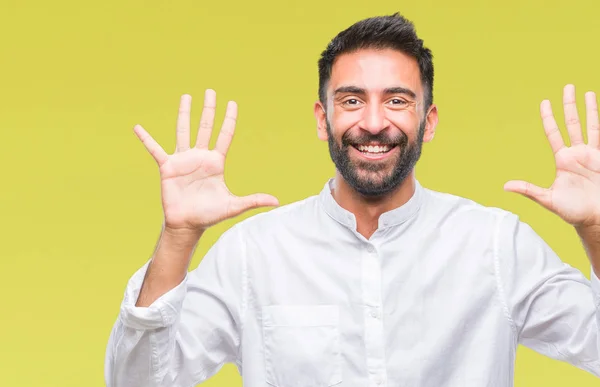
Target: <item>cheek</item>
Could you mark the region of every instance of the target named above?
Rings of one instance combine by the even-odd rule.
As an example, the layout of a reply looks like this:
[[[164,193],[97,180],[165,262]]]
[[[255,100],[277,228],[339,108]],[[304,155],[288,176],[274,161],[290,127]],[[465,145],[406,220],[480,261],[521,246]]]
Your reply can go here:
[[[331,119],[336,122],[344,123],[346,124],[352,122],[356,123],[361,120],[362,114],[362,109],[350,110],[345,110],[341,108],[336,107],[333,112]]]
[[[420,121],[415,113],[408,112],[392,112],[394,113],[389,115],[388,119],[392,125],[402,130],[408,137],[411,142],[416,139],[420,125]]]
[[[361,116],[359,111],[346,111],[342,113],[334,113],[331,119],[330,123],[333,133],[336,138],[341,138],[345,132],[354,127],[360,122]]]

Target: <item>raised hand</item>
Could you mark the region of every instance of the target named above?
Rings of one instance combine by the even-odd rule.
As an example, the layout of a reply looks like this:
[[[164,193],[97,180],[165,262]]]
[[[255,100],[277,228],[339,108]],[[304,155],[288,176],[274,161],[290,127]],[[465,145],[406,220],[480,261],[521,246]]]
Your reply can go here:
[[[279,205],[278,200],[273,196],[260,193],[242,197],[238,197],[229,191],[224,180],[224,167],[226,155],[233,137],[237,118],[237,104],[231,100],[228,104],[225,118],[214,149],[208,149],[213,127],[216,107],[216,93],[209,89],[206,93],[195,147],[190,147],[190,123],[191,95],[182,95],[177,122],[176,151],[169,156],[158,143],[139,125],[134,126],[134,131],[159,166],[161,181],[161,189],[165,228],[172,230],[184,230],[203,231],[207,228],[228,218],[234,217],[248,210],[260,207]]]
[[[548,188],[542,188],[525,181],[510,181],[505,184],[504,190],[519,193],[533,200],[559,216],[568,223],[577,227],[600,226],[600,128],[597,102],[595,93],[589,92],[585,94],[587,134],[587,145],[584,141],[575,101],[575,88],[572,84],[564,87],[563,101],[565,121],[570,140],[570,147],[564,144],[561,134],[552,112],[550,101],[544,100],[541,104],[541,114],[544,129],[555,156],[556,170],[556,177],[554,183]]]

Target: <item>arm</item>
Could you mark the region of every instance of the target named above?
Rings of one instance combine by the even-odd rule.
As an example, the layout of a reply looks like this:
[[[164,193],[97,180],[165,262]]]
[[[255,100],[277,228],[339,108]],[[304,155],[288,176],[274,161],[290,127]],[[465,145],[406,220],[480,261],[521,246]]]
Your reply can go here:
[[[278,205],[277,198],[261,193],[238,198],[230,192],[224,182],[224,162],[234,131],[238,107],[233,103],[228,104],[225,118],[214,149],[208,150],[217,98],[213,90],[207,90],[196,145],[190,149],[189,128],[191,97],[184,95],[181,99],[177,124],[177,146],[174,155],[168,155],[156,141],[140,126],[135,127],[135,132],[159,166],[164,224],[153,258],[132,277],[127,286],[119,316],[110,335],[105,362],[105,377],[108,387],[164,387],[190,386],[204,380],[216,372],[223,364],[237,359],[243,315],[241,308],[243,295],[244,261],[243,240],[234,229],[224,234],[205,256],[197,269],[188,274],[187,270],[194,250],[202,233],[211,226],[254,208]]]
[[[594,225],[588,226],[576,227],[577,232],[582,242],[583,246],[592,265],[593,275],[594,273],[596,278],[600,278],[600,225]]]
[[[174,288],[183,281],[186,276],[191,259],[200,237],[202,233],[189,230],[172,230],[163,226],[163,228],[152,259],[146,271],[138,299],[137,298],[136,307],[148,307],[157,299],[162,295]]]
[[[500,221],[497,233],[496,268],[498,269],[499,289],[508,311],[509,322],[513,327],[518,338],[519,343],[551,358],[567,362],[600,377],[600,282],[593,272],[591,282],[581,272],[562,262],[550,247],[530,227],[511,214]]]
[[[510,181],[505,184],[505,190],[522,194],[554,213],[577,230],[585,248],[592,267],[590,282],[580,272],[561,262],[554,252],[527,226],[521,223],[509,224],[500,229],[501,233],[497,268],[500,273],[499,290],[505,295],[510,321],[522,343],[551,357],[569,362],[600,376],[600,313],[598,309],[600,302],[600,239],[599,235],[600,223],[600,124],[596,95],[592,92],[585,93],[587,136],[587,144],[584,140],[575,99],[575,86],[566,84],[563,93],[564,116],[571,146],[565,145],[548,100],[541,102],[540,111],[544,129],[555,158],[556,178],[550,188],[542,188],[525,181]]]
[[[186,387],[198,384],[213,375],[226,363],[237,362],[240,342],[240,333],[243,319],[244,249],[243,240],[235,227],[223,234],[209,250],[196,269],[186,274],[178,284],[155,299],[147,306],[136,306],[136,300],[141,299],[141,291],[147,287],[149,298],[158,293],[158,288],[164,288],[161,281],[156,288],[148,287],[152,262],[158,255],[134,274],[128,283],[118,318],[112,330],[107,348],[105,366],[105,380],[108,387],[147,387],[151,386]]]

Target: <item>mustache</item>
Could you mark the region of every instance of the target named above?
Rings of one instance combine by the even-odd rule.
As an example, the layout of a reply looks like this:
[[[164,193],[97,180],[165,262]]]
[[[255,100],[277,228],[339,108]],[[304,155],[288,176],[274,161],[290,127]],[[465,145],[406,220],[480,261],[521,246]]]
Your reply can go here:
[[[380,132],[376,134],[366,133],[362,133],[359,135],[354,135],[348,132],[346,132],[342,137],[341,141],[343,147],[366,144],[371,143],[377,143],[383,145],[395,146],[397,145],[402,146],[407,144],[408,138],[405,134],[401,132],[394,136],[390,136],[384,132]]]

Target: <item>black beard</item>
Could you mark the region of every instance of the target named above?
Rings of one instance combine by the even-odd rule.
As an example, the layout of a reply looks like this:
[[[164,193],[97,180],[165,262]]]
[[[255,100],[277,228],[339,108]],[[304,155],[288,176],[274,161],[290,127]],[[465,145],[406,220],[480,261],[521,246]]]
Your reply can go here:
[[[342,138],[340,146],[334,139],[329,122],[327,122],[327,126],[329,150],[331,158],[338,171],[347,183],[360,194],[366,197],[373,198],[380,197],[391,192],[401,185],[413,169],[421,155],[426,120],[420,123],[418,135],[415,143],[409,143],[408,138],[402,131],[394,138],[387,137],[383,131],[375,135],[366,134],[358,138],[350,138],[348,130]],[[366,162],[356,162],[350,159],[349,153],[351,144],[364,143],[371,141],[383,144],[395,145],[399,147],[400,154],[396,156],[395,166],[387,173],[388,163]],[[358,170],[369,172],[369,176],[362,177]]]

